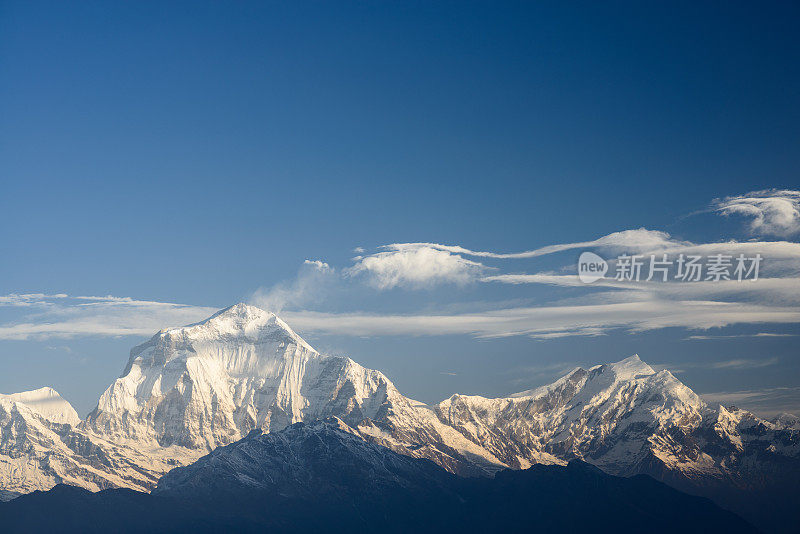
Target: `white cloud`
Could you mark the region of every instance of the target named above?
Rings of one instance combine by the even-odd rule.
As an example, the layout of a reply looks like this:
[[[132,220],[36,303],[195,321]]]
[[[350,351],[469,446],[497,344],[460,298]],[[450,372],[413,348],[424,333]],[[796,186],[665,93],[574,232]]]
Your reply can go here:
[[[684,340],[725,340],[730,339],[753,338],[771,338],[792,337],[796,337],[796,334],[778,333],[757,333],[753,334],[746,334],[724,335],[692,335],[685,338]]]
[[[558,339],[562,338],[579,336],[592,337],[603,335],[607,332],[601,327],[583,327],[572,330],[565,330],[552,332],[538,333],[531,333],[527,335],[533,339],[542,340]]]
[[[425,243],[388,244],[383,252],[359,258],[349,274],[367,273],[375,286],[383,289],[402,285],[417,287],[445,281],[462,283],[473,280],[511,284],[541,284],[588,289],[592,291],[567,301],[539,307],[512,307],[470,313],[457,311],[403,315],[388,315],[364,313],[335,314],[300,312],[288,317],[301,330],[319,331],[348,335],[445,335],[466,334],[481,337],[497,337],[523,335],[542,340],[573,336],[598,336],[617,328],[638,331],[677,327],[702,330],[736,324],[800,323],[800,279],[796,276],[800,261],[800,244],[788,242],[731,242],[698,244],[674,240],[668,234],[641,229],[613,233],[593,241],[555,245],[522,253],[506,254],[473,251],[459,247]],[[707,255],[718,253],[754,255],[760,253],[765,256],[759,280],[682,282],[632,282],[604,279],[590,285],[583,284],[576,276],[553,273],[485,275],[486,266],[465,259],[462,255],[498,258],[532,257],[572,248],[588,246],[653,253],[662,252]]]
[[[263,309],[277,313],[287,308],[297,308],[319,303],[324,299],[337,282],[337,272],[326,263],[319,260],[310,260],[306,259],[300,269],[295,279],[277,284],[268,288],[260,288],[251,295],[249,302]]]
[[[576,274],[562,274],[576,269],[573,265],[566,266],[560,273],[547,272],[487,275],[480,278],[482,282],[518,285],[527,284],[537,284],[588,289],[595,295],[634,294],[647,295],[652,299],[663,300],[713,300],[757,303],[765,305],[800,306],[800,244],[786,241],[755,241],[741,242],[730,242],[672,245],[667,248],[649,250],[642,254],[645,259],[641,281],[619,281],[614,278],[614,258],[606,256],[611,265],[607,277],[590,284],[583,284]],[[671,280],[664,282],[660,280],[646,281],[649,254],[659,257],[667,252],[670,259],[675,261],[679,254],[700,256],[706,258],[716,254],[727,254],[735,258],[742,253],[748,259],[760,254],[762,258],[758,279],[685,282]],[[621,299],[634,298],[622,296]]]
[[[518,253],[502,253],[471,250],[463,247],[431,243],[397,243],[381,246],[382,252],[354,258],[357,263],[346,272],[351,275],[367,274],[371,285],[380,289],[387,289],[399,286],[417,288],[428,287],[441,283],[452,283],[463,284],[473,281],[490,268],[478,262],[468,260],[464,256],[483,257],[497,259],[517,259],[532,258],[579,248],[602,248],[613,251],[618,250],[641,251],[656,248],[669,248],[692,245],[691,243],[674,240],[666,233],[642,228],[613,233],[591,241],[551,245]]]
[[[768,306],[746,303],[706,301],[662,301],[645,298],[637,300],[596,304],[574,304],[492,310],[478,313],[395,315],[390,314],[295,312],[285,314],[285,319],[300,332],[317,332],[356,336],[401,335],[452,335],[465,334],[486,338],[524,335],[539,338],[549,334],[578,335],[597,335],[619,327],[636,332],[675,327],[703,330],[711,328],[746,323],[750,324],[767,323],[785,324],[800,322],[800,309],[793,307]]]
[[[23,316],[19,321],[0,324],[0,339],[13,340],[60,338],[69,338],[81,336],[149,336],[166,327],[180,326],[198,321],[215,313],[216,308],[150,301],[144,301],[110,296],[102,297],[73,297],[60,294],[50,295],[27,296],[25,302],[38,311]],[[16,299],[5,296],[0,302],[12,302]]]
[[[39,293],[19,294],[13,293],[8,295],[0,295],[0,307],[5,306],[21,307],[40,306],[48,304],[50,300],[67,298],[67,294],[50,294]]]
[[[253,304],[280,313],[299,330],[361,336],[380,335],[449,335],[464,334],[487,338],[521,335],[543,340],[572,336],[598,336],[616,328],[635,332],[672,327],[703,330],[735,324],[800,323],[800,244],[787,241],[754,241],[699,244],[676,240],[666,233],[642,228],[613,233],[590,241],[557,244],[517,253],[488,252],[432,243],[397,243],[384,246],[377,253],[358,255],[353,266],[340,272],[321,260],[305,260],[296,279],[258,290],[249,298]],[[467,257],[499,259],[530,258],[580,248],[601,248],[610,256],[616,252],[688,254],[763,254],[763,268],[758,281],[686,282],[621,282],[607,278],[587,286],[575,276],[562,273],[489,274],[493,268]],[[32,337],[67,337],[81,335],[146,335],[165,327],[197,321],[216,311],[212,308],[165,303],[110,296],[72,297],[31,293],[0,296],[0,305],[27,311],[19,321],[0,324],[0,339],[26,339]],[[303,311],[320,303],[335,290],[347,288],[349,296],[357,288],[347,280],[359,277],[377,289],[429,287],[445,283],[464,285],[476,281],[510,284],[543,284],[591,290],[569,300],[526,308],[529,300],[499,303],[492,309],[470,307],[412,314],[334,313]],[[796,202],[800,193],[793,191],[769,191],[716,201],[719,213],[753,213],[757,228],[789,229],[796,217],[785,201]],[[699,334],[687,339],[712,339]]]
[[[312,267],[317,270],[323,272],[330,271],[331,267],[326,263],[319,260],[310,260],[306,259],[303,264]]]
[[[725,216],[740,215],[752,219],[750,223],[750,231],[757,234],[766,234],[780,236],[789,236],[800,232],[800,191],[771,189],[769,190],[755,191],[743,195],[727,197],[713,201],[712,206],[713,210]]]
[[[504,274],[481,277],[480,281],[485,282],[496,282],[515,285],[530,284],[542,284],[569,287],[586,287],[585,283],[580,281],[577,275],[560,275],[549,273],[537,273],[533,274]],[[612,280],[601,279],[597,281],[598,285],[606,286],[610,284],[614,285]]]
[[[413,250],[421,248],[433,249],[462,255],[500,259],[519,259],[532,258],[573,249],[586,248],[606,248],[616,250],[627,250],[636,251],[667,248],[690,244],[691,243],[674,240],[668,233],[641,228],[612,233],[591,241],[577,242],[551,245],[517,253],[503,253],[471,250],[460,246],[445,245],[434,243],[397,243],[384,246],[383,248],[396,251]]]
[[[533,274],[501,275],[482,277],[480,281],[513,284],[543,284],[567,287],[592,288],[596,290],[624,291],[630,293],[648,294],[653,298],[676,300],[720,299],[759,302],[766,304],[800,305],[800,278],[793,277],[777,278],[760,278],[756,280],[732,280],[688,282],[634,281],[618,281],[614,279],[602,279],[589,285],[580,281],[576,275],[557,275],[541,273]]]
[[[351,276],[366,275],[370,284],[379,289],[389,289],[400,286],[414,288],[430,287],[436,284],[445,283],[465,284],[473,281],[488,268],[480,263],[468,260],[457,254],[427,246],[400,246],[388,245],[392,250],[356,258],[357,263],[346,272]]]

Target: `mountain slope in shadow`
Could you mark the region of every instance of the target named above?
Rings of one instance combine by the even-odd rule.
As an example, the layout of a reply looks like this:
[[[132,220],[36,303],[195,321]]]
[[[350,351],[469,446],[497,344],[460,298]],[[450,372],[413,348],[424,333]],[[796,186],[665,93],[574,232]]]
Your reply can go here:
[[[607,532],[625,530],[656,532],[756,531],[748,523],[705,499],[681,493],[645,475],[625,478],[608,475],[584,462],[574,461],[564,467],[539,465],[523,471],[502,470],[493,478],[462,478],[448,473],[429,460],[408,457],[365,441],[340,420],[333,418],[311,423],[298,423],[274,434],[252,433],[236,443],[216,449],[193,464],[173,470],[163,478],[153,495],[118,489],[92,493],[80,488],[60,485],[47,492],[35,492],[0,505],[0,523],[4,532],[265,532],[351,532],[355,531],[416,532],[477,532],[511,530],[527,532],[578,531]]]

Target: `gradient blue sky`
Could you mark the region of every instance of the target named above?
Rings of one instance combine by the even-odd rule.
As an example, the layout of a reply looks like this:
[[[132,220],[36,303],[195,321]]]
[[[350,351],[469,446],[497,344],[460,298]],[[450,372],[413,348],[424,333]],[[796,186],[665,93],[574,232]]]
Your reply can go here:
[[[800,7],[791,3],[686,3],[320,2],[272,3],[173,2],[0,2],[0,295],[43,294],[128,297],[151,305],[92,301],[133,331],[126,333],[102,325],[47,334],[9,334],[20,325],[54,324],[85,314],[85,299],[32,297],[0,301],[0,385],[3,393],[51,384],[85,413],[126,362],[128,349],[159,328],[241,300],[280,305],[304,336],[322,350],[348,354],[363,364],[383,370],[408,394],[432,402],[456,392],[498,395],[542,384],[570,366],[615,361],[637,351],[647,362],[665,365],[697,392],[723,394],[768,413],[800,406],[797,322],[743,322],[696,332],[683,325],[638,331],[616,324],[595,335],[477,337],[472,330],[433,336],[428,329],[351,331],[312,325],[307,312],[360,313],[372,316],[457,314],[608,298],[589,289],[479,282],[473,275],[379,288],[370,273],[352,274],[356,246],[373,255],[384,244],[414,242],[460,245],[476,251],[515,252],[556,244],[590,241],[613,232],[644,228],[697,244],[729,240],[797,243],[797,233],[752,230],[752,216],[722,216],[714,200],[761,190],[794,191],[800,186]],[[444,261],[480,261],[495,274],[545,272],[574,264],[577,249],[538,260],[498,260],[458,254]],[[722,299],[799,309],[798,259],[791,252],[774,274],[789,285],[789,297],[725,295]],[[306,259],[326,261],[331,272],[318,274]],[[152,303],[183,303],[179,311]]]

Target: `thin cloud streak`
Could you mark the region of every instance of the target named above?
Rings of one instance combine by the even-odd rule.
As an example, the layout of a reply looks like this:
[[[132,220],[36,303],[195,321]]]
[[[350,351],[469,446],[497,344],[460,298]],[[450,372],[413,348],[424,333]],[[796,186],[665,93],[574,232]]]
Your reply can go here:
[[[730,339],[753,338],[764,338],[766,339],[771,338],[796,337],[796,334],[778,333],[757,333],[753,334],[722,335],[694,335],[684,338],[684,340],[725,340]]]
[[[463,247],[433,243],[396,243],[383,246],[382,248],[394,251],[412,250],[422,248],[434,249],[462,255],[500,259],[519,259],[532,258],[579,248],[610,248],[628,250],[647,250],[655,248],[669,248],[688,244],[690,243],[673,240],[667,232],[641,229],[627,230],[613,233],[591,241],[550,245],[527,251],[515,253],[503,253],[471,250]]]
[[[683,282],[635,281],[618,281],[612,278],[601,279],[589,285],[580,281],[576,275],[557,275],[542,273],[538,274],[514,274],[483,277],[481,281],[516,285],[529,284],[540,284],[567,287],[601,288],[611,290],[620,290],[650,294],[654,297],[676,299],[744,298],[767,303],[800,304],[800,278],[793,277],[779,278],[760,278],[756,280],[734,280]]]
[[[217,308],[151,301],[141,301],[125,297],[96,297],[40,294],[23,299],[27,307],[34,307],[37,311],[24,316],[21,320],[0,325],[0,340],[19,340],[61,338],[71,338],[85,336],[117,337],[122,336],[149,336],[166,327],[180,326],[196,322],[216,313]],[[0,299],[0,306],[16,306],[14,298]]]
[[[710,404],[719,404],[725,406],[735,405],[765,417],[774,417],[784,413],[800,414],[800,387],[775,387],[754,390],[726,391],[704,393],[700,395]]]
[[[535,337],[550,334],[577,335],[599,335],[612,329],[624,328],[634,333],[671,327],[679,327],[702,330],[742,323],[800,323],[800,310],[793,307],[771,307],[752,304],[705,301],[644,301],[602,304],[516,308],[469,314],[441,315],[384,315],[351,313],[289,312],[285,318],[300,331],[363,336],[396,335],[454,335],[465,334],[483,338],[493,338],[526,335]]]

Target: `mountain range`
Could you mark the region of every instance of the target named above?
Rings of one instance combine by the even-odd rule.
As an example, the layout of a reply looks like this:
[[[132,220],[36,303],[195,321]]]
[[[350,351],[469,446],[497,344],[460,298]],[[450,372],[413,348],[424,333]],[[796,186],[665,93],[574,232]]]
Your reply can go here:
[[[724,511],[706,499],[687,495],[643,475],[627,478],[611,476],[577,459],[564,466],[537,465],[527,470],[502,470],[493,477],[457,477],[429,460],[402,455],[367,441],[340,419],[330,418],[305,423],[301,422],[268,434],[255,430],[236,443],[219,447],[190,466],[177,468],[163,477],[151,495],[118,488],[95,493],[62,484],[47,492],[35,492],[0,505],[0,524],[9,532],[291,532],[296,533],[374,531],[387,532],[568,531],[618,532],[624,530],[656,532],[755,532],[754,528],[732,513]]]
[[[353,436],[406,457],[429,460],[452,474],[490,478],[499,471],[546,465],[563,466],[576,459],[597,466],[608,474],[628,477],[644,473],[682,490],[710,497],[768,529],[785,523],[780,514],[795,505],[800,471],[800,422],[789,414],[769,421],[737,408],[709,405],[667,370],[655,371],[636,355],[615,363],[575,369],[550,385],[500,398],[457,395],[431,406],[405,397],[382,372],[367,369],[348,358],[319,354],[275,314],[239,303],[193,326],[163,330],[133,350],[121,376],[102,394],[95,409],[83,421],[52,388],[0,396],[0,500],[66,483],[93,491],[118,487],[150,492],[211,452],[255,435],[272,435],[297,423],[336,418]]]

